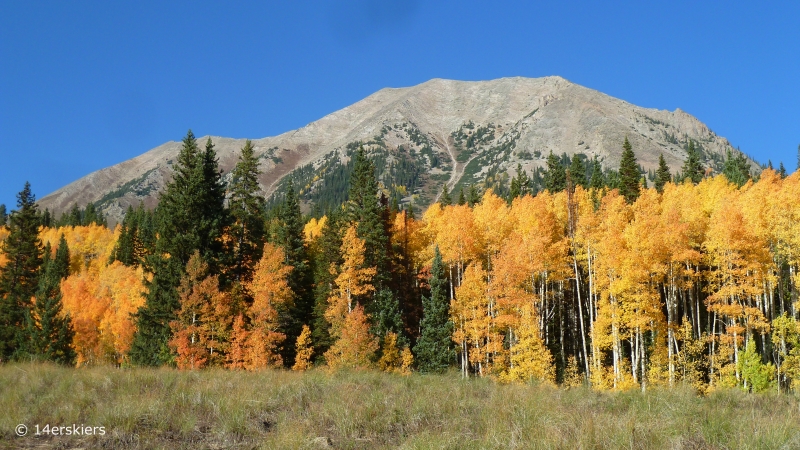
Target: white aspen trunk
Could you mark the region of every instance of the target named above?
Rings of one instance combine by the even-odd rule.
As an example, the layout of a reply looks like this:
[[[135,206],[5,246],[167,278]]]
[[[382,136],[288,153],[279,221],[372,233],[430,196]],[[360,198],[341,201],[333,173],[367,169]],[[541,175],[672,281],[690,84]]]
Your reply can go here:
[[[582,344],[585,373],[586,380],[589,380],[589,366],[586,339],[586,334],[582,309],[582,302],[580,290],[580,285],[579,274],[577,266],[577,259],[574,255],[573,264],[575,273],[577,298],[578,302],[578,312],[580,325]]]

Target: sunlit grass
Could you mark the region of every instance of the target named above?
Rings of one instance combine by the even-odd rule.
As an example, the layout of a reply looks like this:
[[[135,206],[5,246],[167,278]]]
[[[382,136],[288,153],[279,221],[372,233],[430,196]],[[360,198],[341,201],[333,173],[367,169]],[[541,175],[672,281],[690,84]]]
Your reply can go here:
[[[789,395],[749,395],[736,390],[716,392],[704,398],[687,389],[599,393],[584,389],[559,389],[545,386],[500,384],[489,380],[461,380],[456,373],[439,376],[418,375],[404,376],[370,372],[311,372],[267,371],[254,373],[213,370],[184,373],[169,369],[120,369],[106,368],[72,369],[43,364],[12,364],[0,366],[0,445],[6,448],[77,446],[87,448],[281,448],[427,448],[479,449],[488,448],[663,448],[686,449],[723,448],[800,448],[800,399]],[[70,425],[105,426],[105,436],[57,437],[32,437],[35,424]],[[17,438],[13,428],[22,422],[29,427],[29,436]]]

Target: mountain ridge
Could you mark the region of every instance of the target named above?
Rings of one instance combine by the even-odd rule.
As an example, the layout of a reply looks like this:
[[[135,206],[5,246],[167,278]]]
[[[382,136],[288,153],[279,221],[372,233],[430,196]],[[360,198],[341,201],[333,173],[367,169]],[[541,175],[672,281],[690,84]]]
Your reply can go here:
[[[685,145],[691,140],[700,148],[705,165],[719,169],[727,151],[737,152],[726,138],[715,135],[704,123],[679,108],[671,111],[640,107],[557,76],[539,78],[510,77],[483,81],[459,81],[436,78],[411,87],[382,89],[353,104],[329,114],[302,127],[273,136],[252,140],[263,173],[259,180],[265,197],[275,193],[290,172],[310,205],[326,183],[325,177],[346,165],[353,148],[363,144],[378,166],[379,177],[388,191],[407,202],[412,201],[422,207],[435,200],[445,182],[451,190],[490,179],[503,184],[520,164],[527,172],[542,166],[548,153],[597,157],[607,169],[618,166],[623,138],[628,137],[643,169],[655,169],[661,152],[674,173],[686,157]],[[39,205],[57,214],[92,201],[114,222],[120,219],[129,205],[135,206],[141,201],[148,207],[155,207],[158,192],[167,183],[181,143],[171,140],[129,160],[95,171],[41,198]],[[197,139],[202,145],[209,137],[215,145],[222,170],[227,175],[233,167],[245,139],[205,136]],[[303,173],[321,172],[321,178]]]

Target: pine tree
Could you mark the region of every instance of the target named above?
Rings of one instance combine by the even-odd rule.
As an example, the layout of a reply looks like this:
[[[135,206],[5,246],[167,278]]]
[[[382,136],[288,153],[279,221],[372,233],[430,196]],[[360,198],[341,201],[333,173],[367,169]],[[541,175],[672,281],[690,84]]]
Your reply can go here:
[[[290,178],[287,187],[284,201],[277,213],[272,241],[284,249],[285,264],[293,268],[288,279],[289,286],[294,295],[294,301],[282,312],[281,331],[286,335],[287,343],[283,348],[282,355],[284,361],[291,367],[294,360],[295,342],[301,332],[302,325],[312,321],[314,305],[314,297],[311,288],[313,281],[313,274],[309,259],[308,252],[303,236],[303,222],[298,199],[295,193],[293,183]]]
[[[641,176],[635,156],[631,145],[626,137],[623,144],[623,151],[621,159],[619,173],[620,185],[619,187],[620,193],[626,200],[630,204],[634,203],[640,193],[640,182]]]
[[[430,297],[423,297],[423,315],[420,325],[420,335],[414,348],[414,352],[418,366],[420,372],[444,372],[455,360],[455,354],[452,340],[453,324],[450,320],[448,289],[448,283],[446,278],[441,254],[437,245],[434,252],[434,257],[429,281],[430,287]]]
[[[574,186],[580,186],[584,188],[588,188],[586,169],[582,159],[576,154],[572,159],[569,171],[573,185]]]
[[[544,175],[544,188],[553,193],[559,192],[566,189],[566,173],[565,169],[561,163],[559,157],[555,156],[551,151],[546,160],[547,168]]]
[[[781,178],[786,178],[787,176],[787,172],[785,167],[782,161],[781,161],[779,165],[779,168],[778,173],[780,174]]]
[[[61,280],[69,275],[69,249],[65,238],[62,233],[54,260],[50,258],[50,245],[46,245],[42,267],[42,274],[40,278],[34,304],[26,315],[26,339],[22,350],[33,358],[51,361],[62,364],[73,365],[77,354],[72,346],[74,333],[69,315],[62,316],[62,295],[60,287]]]
[[[5,226],[7,223],[8,216],[5,204],[0,204],[0,227]]]
[[[671,181],[671,176],[669,168],[666,163],[662,153],[660,154],[659,161],[659,166],[656,172],[654,184],[656,190],[662,194],[664,186]]]
[[[443,206],[448,206],[452,204],[452,201],[447,188],[446,182],[443,186],[441,195],[440,196],[438,203]]]
[[[687,158],[682,168],[682,181],[689,180],[694,184],[696,184],[703,180],[704,170],[700,161],[701,154],[695,149],[694,141],[690,140],[687,149]]]
[[[208,265],[210,273],[218,273],[222,247],[222,230],[228,218],[224,209],[224,189],[213,145],[209,138],[203,153],[199,149],[191,129],[183,140],[183,144],[174,168],[172,179],[162,193],[155,213],[158,235],[154,253],[147,259],[146,270],[152,274],[152,278],[146,282],[148,292],[145,304],[136,314],[137,329],[130,352],[132,362],[141,365],[160,365],[171,361],[171,353],[168,344],[172,334],[169,324],[176,319],[176,312],[180,306],[178,299],[177,288],[191,255],[197,250]]]
[[[467,203],[463,188],[463,185],[460,189],[458,201],[457,205],[463,205]]]
[[[107,227],[106,221],[101,211],[97,210],[93,202],[89,202],[86,206],[85,210],[82,215],[82,224],[87,226],[93,224],[101,226]]]
[[[262,173],[259,169],[259,160],[255,157],[252,142],[247,140],[240,153],[238,161],[231,173],[229,211],[231,216],[230,241],[228,253],[234,259],[229,262],[231,269],[230,277],[232,281],[242,283],[248,282],[251,278],[253,267],[260,258],[265,240],[264,209],[264,198],[258,194],[259,189],[258,176]]]
[[[355,159],[348,197],[348,220],[356,225],[357,236],[365,242],[364,266],[375,268],[375,273],[369,283],[374,287],[373,296],[361,299],[366,311],[373,320],[397,316],[399,311],[381,309],[385,308],[394,308],[398,301],[389,299],[389,295],[395,296],[394,290],[388,294],[381,291],[391,290],[394,281],[392,265],[391,244],[389,237],[392,224],[386,197],[378,194],[378,184],[375,174],[374,164],[366,158],[363,148],[359,148]],[[380,302],[375,294],[381,294]]]
[[[602,171],[601,165],[596,156],[595,157],[592,162],[592,173],[590,179],[589,187],[597,190],[601,189],[606,186],[606,181]]]
[[[526,172],[522,170],[521,164],[518,164],[516,171],[516,176],[512,180],[508,199],[509,205],[513,200],[515,198],[530,194],[530,180]]]
[[[726,153],[726,158],[723,169],[723,175],[732,183],[740,187],[744,185],[751,178],[749,165],[745,156],[740,152],[734,156],[729,148]]]
[[[322,228],[321,234],[317,241],[314,266],[314,302],[312,333],[312,339],[315,354],[322,355],[327,351],[333,342],[330,333],[330,324],[325,315],[328,305],[328,299],[335,287],[334,283],[336,276],[335,271],[330,269],[341,266],[342,260],[340,249],[342,245],[342,235],[341,228],[343,221],[338,211],[334,211],[326,215],[327,219]]]
[[[24,188],[17,196],[17,210],[11,212],[9,223],[9,233],[3,247],[7,262],[0,272],[0,359],[7,362],[19,348],[25,324],[25,315],[31,306],[31,299],[35,294],[39,285],[40,269],[42,262],[43,247],[38,235],[39,220],[35,198],[30,189],[30,184],[26,182]]]
[[[474,184],[470,184],[469,190],[468,203],[470,207],[472,207],[476,204],[481,202],[481,198]]]

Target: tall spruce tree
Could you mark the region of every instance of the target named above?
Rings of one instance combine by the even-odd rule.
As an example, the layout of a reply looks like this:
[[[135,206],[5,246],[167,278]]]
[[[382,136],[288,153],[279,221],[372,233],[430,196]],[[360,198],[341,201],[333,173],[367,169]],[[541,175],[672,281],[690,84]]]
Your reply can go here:
[[[5,204],[0,204],[0,227],[4,226],[7,224],[7,220],[8,216]]]
[[[464,192],[463,185],[460,189],[458,201],[457,203],[459,206],[464,205],[467,203],[466,197]]]
[[[285,263],[293,268],[287,280],[290,288],[295,296],[292,305],[281,311],[281,330],[287,337],[282,349],[283,362],[290,367],[294,364],[294,359],[296,348],[295,343],[301,332],[303,325],[311,323],[314,306],[314,297],[311,288],[313,281],[313,274],[303,234],[304,225],[298,199],[291,178],[287,186],[284,202],[278,210],[273,233],[273,242],[284,249]]]
[[[350,184],[347,207],[349,221],[357,224],[356,230],[359,238],[365,240],[365,267],[376,267],[377,272],[373,281],[376,293],[387,286],[390,278],[389,257],[387,250],[389,246],[389,239],[386,230],[384,212],[378,194],[378,184],[373,163],[366,157],[363,147],[357,151],[352,174],[350,178]]]
[[[563,191],[566,187],[566,171],[561,162],[560,158],[555,155],[551,151],[547,158],[546,163],[547,167],[544,174],[544,188],[553,193]]]
[[[729,148],[726,153],[726,158],[723,169],[723,175],[732,183],[740,187],[744,185],[747,181],[751,179],[750,168],[746,158],[743,153],[738,153],[734,156]]]
[[[160,365],[170,362],[172,358],[168,343],[172,333],[169,324],[176,316],[179,305],[177,289],[189,258],[197,250],[214,272],[218,273],[222,244],[222,231],[226,223],[226,212],[224,208],[224,189],[212,141],[208,140],[205,151],[200,151],[194,136],[190,129],[185,138],[174,168],[173,177],[162,193],[155,213],[158,238],[153,254],[147,258],[146,270],[152,274],[152,279],[146,280],[147,294],[145,304],[135,315],[137,326],[130,352],[132,363],[140,365]]]
[[[581,159],[578,155],[574,155],[571,161],[570,169],[569,169],[572,182],[574,186],[580,186],[584,188],[588,188],[586,169],[585,165],[582,158]]]
[[[423,315],[420,324],[420,335],[414,348],[417,365],[420,372],[433,372],[440,373],[445,371],[455,360],[455,354],[452,340],[453,324],[450,320],[449,314],[448,285],[442,261],[442,257],[437,245],[435,249],[434,258],[429,281],[430,287],[430,297],[423,296],[422,300],[423,306]]]
[[[314,255],[314,302],[312,333],[312,341],[314,348],[314,354],[323,356],[333,343],[330,334],[330,324],[325,317],[325,312],[328,307],[328,300],[336,277],[330,268],[341,266],[342,260],[340,250],[342,243],[342,227],[345,222],[340,209],[326,213],[327,219],[322,229],[321,234],[316,243]]]
[[[251,279],[254,267],[261,257],[265,241],[265,225],[264,221],[265,205],[263,197],[258,194],[259,189],[258,176],[262,173],[259,169],[259,160],[254,154],[254,149],[251,141],[247,140],[241,150],[238,161],[231,173],[229,208],[231,219],[229,247],[227,253],[233,260],[229,262],[231,282],[245,283]]]
[[[687,153],[687,157],[682,168],[681,173],[682,181],[690,180],[694,185],[703,180],[704,170],[700,160],[701,156],[695,147],[694,141],[690,140],[686,149]]]
[[[510,205],[514,198],[521,197],[530,194],[530,189],[531,181],[526,172],[522,168],[521,164],[517,164],[516,175],[512,180],[508,200]]]
[[[666,163],[662,153],[659,157],[659,166],[656,172],[655,177],[654,185],[656,189],[659,193],[662,193],[664,187],[667,183],[671,182],[671,174],[669,168]]]
[[[606,181],[599,161],[595,155],[595,157],[592,162],[592,171],[589,184],[589,187],[597,190],[601,189],[606,186]]]
[[[452,204],[452,200],[448,191],[447,187],[447,183],[445,183],[442,188],[442,192],[438,201],[438,203],[442,206],[448,206]]]
[[[62,315],[62,298],[60,282],[69,275],[69,249],[65,238],[62,233],[54,259],[50,259],[50,248],[49,243],[45,250],[42,267],[42,273],[37,290],[35,303],[26,315],[25,342],[23,346],[23,352],[34,359],[51,361],[62,364],[71,365],[75,363],[76,353],[72,345],[74,333],[69,315]]]
[[[469,190],[468,203],[470,207],[474,206],[476,204],[480,203],[481,199],[476,187],[474,184],[470,184]]]
[[[641,184],[640,185],[641,174],[631,145],[626,137],[624,141],[619,171],[619,187],[620,193],[626,200],[630,204],[634,203],[640,194]]]
[[[25,317],[31,306],[31,299],[37,291],[42,263],[43,247],[38,235],[39,220],[35,198],[31,191],[30,185],[27,181],[22,191],[17,194],[17,210],[11,212],[9,223],[9,233],[4,244],[4,251],[7,261],[0,271],[0,359],[7,361],[15,355],[24,339]]]

